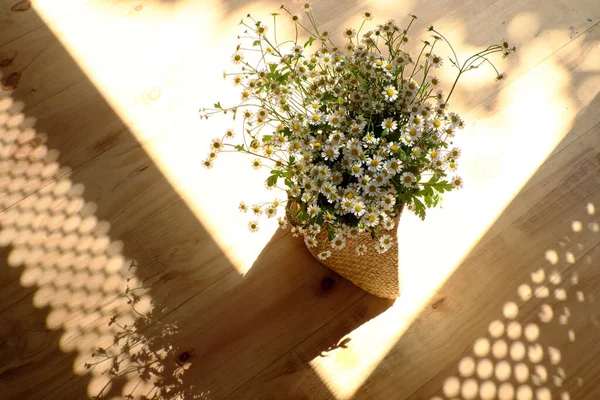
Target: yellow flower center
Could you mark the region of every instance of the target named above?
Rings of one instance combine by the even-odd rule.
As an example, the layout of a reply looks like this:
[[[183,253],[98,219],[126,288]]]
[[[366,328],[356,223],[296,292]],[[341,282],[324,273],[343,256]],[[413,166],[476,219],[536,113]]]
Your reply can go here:
[[[436,119],[433,123],[433,124],[435,127],[439,127],[441,124],[441,122],[440,121]]]
[[[391,97],[392,96],[395,94],[395,90],[391,88],[390,88],[386,90],[387,95]]]
[[[420,124],[421,121],[420,118],[416,117],[413,119],[413,122],[416,124]]]
[[[391,121],[387,121],[385,125],[388,129],[393,127],[393,122]]]
[[[350,199],[354,198],[354,196],[353,192],[349,192],[346,194],[346,198]]]
[[[321,143],[320,142],[316,142],[314,145],[315,148],[317,148],[321,147]]]
[[[353,167],[353,172],[358,173],[360,170],[361,169],[360,166],[356,165],[354,166]]]

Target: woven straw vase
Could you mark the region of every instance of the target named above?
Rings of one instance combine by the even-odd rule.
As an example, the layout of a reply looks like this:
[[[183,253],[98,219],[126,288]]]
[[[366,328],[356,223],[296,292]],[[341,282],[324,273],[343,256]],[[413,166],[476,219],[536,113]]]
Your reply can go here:
[[[397,234],[398,226],[403,207],[401,207],[395,219],[395,228],[388,233],[394,235],[394,243],[388,251],[382,254],[378,253],[375,249],[376,242],[372,238],[369,232],[359,234],[356,238],[346,237],[346,246],[340,250],[334,250],[327,246],[327,250],[331,250],[331,256],[324,260],[319,260],[324,265],[362,289],[378,297],[392,299],[399,297],[400,291],[398,260],[398,249]],[[323,243],[326,239],[327,232],[323,230],[317,235],[318,245],[308,249],[313,256],[318,259],[318,254],[323,247]],[[367,253],[360,257],[356,252],[357,245],[364,243],[368,247]]]

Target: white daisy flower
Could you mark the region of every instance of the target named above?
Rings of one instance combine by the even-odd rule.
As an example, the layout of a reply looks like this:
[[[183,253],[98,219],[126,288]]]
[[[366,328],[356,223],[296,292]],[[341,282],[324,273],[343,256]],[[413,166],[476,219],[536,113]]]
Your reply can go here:
[[[301,45],[297,45],[291,48],[292,52],[295,55],[302,55],[304,49]]]
[[[345,135],[341,132],[337,131],[335,131],[331,133],[328,139],[328,142],[333,143],[331,144],[341,145],[344,139],[345,139]]]
[[[213,159],[207,158],[209,159],[204,160],[201,165],[205,168],[208,169],[209,169],[213,168],[214,164],[214,163]]]
[[[390,249],[385,246],[379,243],[378,243],[376,247],[376,251],[381,254],[382,254],[388,251]]]
[[[261,165],[262,167],[262,162],[261,160],[257,158],[252,161],[252,168],[255,169],[260,169]]]
[[[401,51],[397,54],[395,56],[393,60],[393,63],[398,67],[402,67],[410,64],[411,60],[410,56],[408,54]]]
[[[379,244],[383,245],[389,248],[392,246],[393,242],[393,238],[389,234],[385,234],[379,237]]]
[[[241,212],[245,212],[244,213],[248,211],[248,206],[242,201],[240,202],[238,207]]]
[[[315,217],[320,211],[320,207],[315,204],[314,204],[310,206],[309,206],[307,210],[308,214],[312,217]]]
[[[335,114],[332,114],[327,116],[327,120],[331,126],[332,126],[335,128],[339,128],[344,120],[343,117]]]
[[[331,255],[331,251],[330,251],[326,250],[328,251],[323,251],[318,254],[318,259],[320,260],[324,260],[330,257]]]
[[[363,188],[367,186],[370,182],[372,178],[368,175],[364,175],[360,177],[359,182],[359,183]]]
[[[346,245],[346,240],[343,236],[339,235],[335,237],[334,237],[332,241],[331,242],[331,247],[336,250],[340,250],[344,248]]]
[[[439,68],[443,65],[443,61],[442,57],[439,56],[434,54],[429,54],[427,60],[431,63],[433,67],[438,68]]]
[[[306,236],[304,240],[307,247],[310,248],[316,247],[318,243],[315,237],[313,236]]]
[[[387,230],[392,230],[395,226],[395,221],[390,218],[387,218],[383,223],[384,228]]]
[[[400,160],[393,158],[389,159],[386,163],[386,169],[392,174],[394,174],[399,173],[402,167],[402,164]]]
[[[335,215],[330,213],[331,212],[326,212],[323,216],[324,221],[328,222],[329,223],[333,222],[336,218]]]
[[[361,177],[364,173],[364,169],[362,167],[362,163],[360,162],[359,162],[352,164],[352,165],[350,169],[350,174],[353,176],[357,177]]]
[[[352,211],[354,208],[354,201],[353,199],[345,198],[341,201],[341,206],[344,211],[347,212],[352,212]]]
[[[439,150],[437,149],[432,149],[428,152],[427,156],[428,158],[431,162],[434,162],[440,158],[441,156],[441,154]]]
[[[373,65],[374,68],[381,69],[383,68],[384,64],[385,61],[383,59],[379,58],[374,61],[372,65]]]
[[[279,217],[278,220],[278,224],[281,229],[285,229],[287,227],[287,223],[288,223],[287,219],[283,217]]]
[[[311,224],[308,228],[308,233],[311,235],[315,236],[319,234],[321,230],[321,227],[317,224]]]
[[[392,208],[396,203],[396,197],[390,194],[389,194],[382,196],[379,202],[379,203],[384,210],[388,211],[392,209]]]
[[[242,84],[243,79],[241,75],[236,75],[235,77],[234,75],[233,82],[234,86],[238,86]]]
[[[380,193],[380,189],[378,184],[376,183],[376,179],[373,179],[370,184],[365,187],[364,191],[366,192],[366,196],[370,197],[371,198],[375,198]]]
[[[338,148],[330,145],[326,145],[321,153],[321,155],[325,161],[332,161],[336,159],[339,155]]]
[[[371,171],[375,172],[381,169],[384,165],[383,158],[377,155],[373,155],[375,156],[369,157],[365,160],[365,164],[367,165],[369,171]]]
[[[400,145],[397,143],[393,141],[392,141],[387,144],[387,146],[388,150],[392,153],[395,153],[399,151],[400,149]]]
[[[436,76],[430,75],[429,77],[428,75],[426,82],[433,87],[436,87],[440,85],[439,77],[438,79]]]
[[[210,147],[210,149],[216,152],[218,152],[222,151],[224,147],[223,142],[222,140],[218,138],[214,138],[211,142]]]
[[[323,122],[323,115],[321,112],[317,111],[310,116],[308,121],[310,125],[315,125],[319,124]]]
[[[448,115],[448,119],[452,127],[457,127],[462,124],[462,120],[460,116],[456,113],[454,112],[450,112]]]
[[[451,181],[454,188],[462,188],[463,186],[463,182],[462,178],[458,176],[454,176]]]
[[[257,204],[253,205],[252,205],[251,209],[254,214],[257,215],[257,216],[262,214],[261,206]]]
[[[395,131],[397,128],[397,122],[392,119],[394,118],[385,118],[381,124],[382,129],[384,129],[390,131]]]
[[[386,86],[382,92],[386,101],[391,102],[397,99],[398,97],[398,90],[391,85],[387,86],[387,88]]]
[[[346,227],[346,235],[351,238],[357,238],[360,232],[360,229],[357,227]]]
[[[233,64],[239,64],[244,61],[243,60],[244,58],[243,53],[241,53],[237,52],[233,54],[231,58]]]
[[[451,149],[448,154],[448,157],[455,159],[459,158],[461,154],[461,150],[459,148],[455,147]]]
[[[381,68],[386,72],[389,74],[393,74],[395,70],[395,68],[394,64],[386,61],[385,60]],[[389,75],[390,77],[394,75]]]
[[[403,186],[408,187],[410,188],[415,186],[415,182],[416,180],[415,175],[409,172],[405,172],[405,173],[401,175],[400,179]]]
[[[291,231],[292,236],[294,237],[298,237],[300,233],[299,230],[299,228],[295,226],[292,226]]]
[[[362,215],[361,221],[365,226],[370,227],[375,227],[379,222],[379,217],[377,213],[375,212],[368,212]]]
[[[365,205],[362,201],[358,201],[354,203],[351,210],[351,213],[358,217],[360,217],[365,213],[366,209]]]
[[[363,127],[355,123],[352,123],[349,128],[349,132],[353,134],[359,134],[363,131]]]
[[[380,140],[373,132],[369,132],[364,136],[362,140],[366,145],[365,147],[368,147],[368,145],[372,145],[373,146],[378,144]]]
[[[296,73],[297,74],[301,76],[307,76],[309,72],[308,68],[302,63],[301,62],[297,62],[295,67],[294,70]]]
[[[272,218],[276,216],[277,215],[277,211],[276,207],[271,206],[266,209],[265,214],[266,214],[268,218]]]
[[[365,255],[367,251],[367,247],[366,244],[362,243],[358,245],[356,249],[356,253],[360,256]]]
[[[301,9],[305,12],[310,12],[312,10],[312,6],[311,5],[308,1],[305,1],[301,3]]]
[[[404,136],[410,141],[414,141],[418,139],[422,136],[422,130],[420,127],[416,126],[410,126],[406,131]]]
[[[257,232],[259,228],[258,222],[256,221],[251,221],[248,223],[248,227],[251,232]]]

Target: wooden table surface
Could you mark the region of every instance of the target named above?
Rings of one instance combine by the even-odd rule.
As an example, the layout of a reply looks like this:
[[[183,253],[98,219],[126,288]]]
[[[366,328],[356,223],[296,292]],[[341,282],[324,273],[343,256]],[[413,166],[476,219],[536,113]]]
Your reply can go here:
[[[137,308],[150,318],[139,334],[167,355],[156,365],[166,381],[180,368],[186,371],[173,387],[183,398],[224,399],[600,399],[600,387],[600,61],[600,3],[596,0],[442,0],[315,0],[315,18],[338,38],[342,28],[356,24],[368,9],[380,23],[392,17],[404,25],[410,13],[419,16],[412,35],[414,50],[431,23],[447,35],[461,57],[505,38],[519,50],[514,56],[498,63],[509,79],[495,83],[491,71],[478,70],[464,79],[451,104],[468,122],[457,141],[464,151],[460,169],[466,188],[446,196],[441,209],[432,210],[424,222],[409,214],[403,215],[398,233],[402,296],[394,302],[370,296],[316,262],[298,239],[265,220],[257,234],[247,231],[247,217],[238,213],[237,202],[267,200],[274,194],[263,189],[264,175],[249,168],[250,159],[222,156],[211,171],[198,167],[210,140],[236,124],[226,118],[200,122],[197,109],[220,100],[226,104],[239,96],[221,76],[235,47],[239,19],[249,12],[268,22],[280,2],[230,0],[0,0],[0,399],[84,399],[95,395],[108,380],[99,367],[90,372],[84,366],[97,346],[109,346],[118,328],[107,323],[116,312],[125,320],[133,314],[122,295],[127,284],[148,286]],[[134,372],[113,383],[108,398],[119,398],[137,386],[136,394],[153,387]],[[439,76],[448,84],[451,69]]]

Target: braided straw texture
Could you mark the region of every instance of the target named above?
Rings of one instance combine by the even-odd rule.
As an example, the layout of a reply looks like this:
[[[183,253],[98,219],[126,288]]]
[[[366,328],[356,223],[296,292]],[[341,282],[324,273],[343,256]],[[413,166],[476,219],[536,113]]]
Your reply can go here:
[[[346,246],[340,250],[331,249],[329,244],[324,248],[323,244],[327,236],[326,230],[322,230],[317,236],[318,245],[312,248],[308,248],[311,254],[318,260],[318,254],[323,250],[331,250],[331,256],[324,260],[319,260],[324,265],[362,289],[378,297],[392,299],[399,297],[400,291],[398,260],[398,250],[397,231],[402,209],[401,207],[395,219],[395,228],[389,232],[395,236],[393,244],[389,250],[382,254],[378,253],[375,248],[377,242],[372,238],[369,232],[361,233],[356,238],[346,237]],[[361,256],[356,253],[357,246],[364,243],[367,247],[367,253]]]

